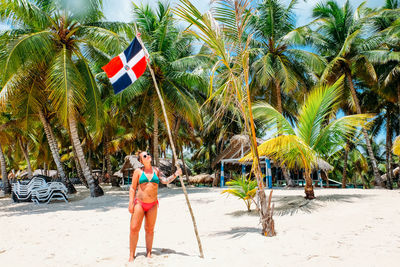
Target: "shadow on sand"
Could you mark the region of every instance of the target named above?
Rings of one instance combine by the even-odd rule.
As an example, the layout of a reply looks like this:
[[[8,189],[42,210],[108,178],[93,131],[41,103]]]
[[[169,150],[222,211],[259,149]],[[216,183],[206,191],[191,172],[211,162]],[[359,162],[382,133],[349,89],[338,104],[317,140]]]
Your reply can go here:
[[[129,195],[125,192],[119,189],[109,188],[103,188],[105,192],[104,196],[96,198],[91,198],[88,189],[81,187],[83,188],[77,188],[78,192],[75,194],[69,196],[69,203],[59,200],[53,200],[48,204],[35,204],[31,202],[15,203],[9,198],[0,200],[0,216],[14,216],[30,214],[39,214],[48,213],[67,210],[65,211],[95,210],[101,212],[110,210],[116,208],[127,208],[127,204],[129,200]]]
[[[301,196],[288,196],[276,197],[272,200],[275,205],[275,209],[274,214],[278,216],[291,215],[301,211],[307,213],[311,213],[323,205],[324,202],[345,202],[350,203],[354,202],[354,199],[358,199],[368,197],[370,197],[366,195],[356,194],[330,194],[319,196],[313,200],[308,200]]]
[[[293,215],[299,212],[311,213],[321,207],[322,207],[324,202],[343,202],[352,203],[356,199],[370,197],[370,195],[352,194],[331,194],[327,195],[319,196],[313,200],[306,200],[303,196],[299,195],[295,196],[281,196],[273,197],[272,201],[275,205],[274,211],[274,215],[281,216],[289,215]],[[242,210],[226,213],[226,215],[237,217],[246,216],[252,216],[259,217],[257,210],[253,209],[252,211]]]
[[[251,227],[234,227],[229,230],[217,232],[212,234],[214,236],[230,236],[230,238],[239,238],[249,233],[256,233],[261,234],[261,228]]]
[[[77,193],[69,196],[69,203],[57,200],[52,201],[48,204],[35,204],[31,202],[15,203],[9,198],[4,198],[0,199],[0,216],[14,216],[30,214],[40,214],[66,210],[76,211],[85,210],[95,210],[101,212],[108,211],[117,208],[126,208],[127,210],[129,199],[129,192],[124,188],[113,188],[109,186],[102,186],[105,193],[103,197],[91,198],[89,190],[82,186],[76,186]],[[160,188],[158,196],[160,198],[165,198],[172,197],[183,194],[182,188]],[[209,192],[213,190],[212,188],[193,188],[190,187],[186,189],[190,195]],[[199,202],[201,203],[206,202],[205,204],[213,201],[209,200],[203,200],[191,200],[191,202]]]
[[[155,256],[159,256],[173,254],[183,256],[193,256],[182,252],[178,252],[172,249],[166,248],[157,248],[153,247],[152,250],[152,254]],[[142,256],[146,257],[146,253],[144,252],[140,252],[135,255],[137,256]],[[143,246],[137,246],[137,248],[145,249],[145,247]]]

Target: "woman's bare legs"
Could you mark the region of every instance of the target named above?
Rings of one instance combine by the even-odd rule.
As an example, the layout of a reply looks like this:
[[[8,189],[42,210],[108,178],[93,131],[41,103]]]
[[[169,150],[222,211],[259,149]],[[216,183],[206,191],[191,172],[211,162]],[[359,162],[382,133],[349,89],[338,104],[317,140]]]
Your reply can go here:
[[[137,245],[140,230],[144,215],[144,211],[140,204],[136,204],[134,207],[134,212],[131,217],[130,228],[130,250],[129,261],[133,261],[135,257],[135,253]]]
[[[151,259],[151,254],[153,241],[154,233],[154,228],[157,216],[158,204],[155,204],[152,208],[145,213],[145,233],[147,257]]]

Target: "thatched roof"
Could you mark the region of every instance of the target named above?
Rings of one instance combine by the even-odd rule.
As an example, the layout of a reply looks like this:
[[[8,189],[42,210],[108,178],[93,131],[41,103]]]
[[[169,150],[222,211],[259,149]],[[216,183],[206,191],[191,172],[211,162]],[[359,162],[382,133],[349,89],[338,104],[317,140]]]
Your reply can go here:
[[[393,170],[394,175],[397,175],[400,171],[400,167],[398,167]],[[387,181],[387,175],[385,174],[381,176],[381,178],[383,181]]]
[[[329,163],[324,160],[320,158],[317,159],[318,169],[321,170],[322,170],[326,172],[332,171],[334,168]]]
[[[52,178],[58,178],[58,171],[56,170],[46,170],[46,171],[43,169],[36,169],[33,173],[33,175],[43,175],[48,176]]]
[[[248,135],[236,135],[231,138],[229,146],[218,156],[212,164],[213,168],[219,163],[223,160],[228,159],[239,159],[250,152],[251,148],[250,147],[250,141]],[[333,170],[333,167],[329,163],[319,157],[317,160],[318,169],[328,172]],[[264,142],[262,139],[257,139],[257,144],[260,145]]]
[[[163,173],[168,176],[172,174],[172,159],[166,158],[160,158],[159,161],[159,166],[158,166]],[[182,160],[178,159],[178,163],[181,169],[184,174],[184,169]],[[189,168],[186,168],[189,176],[190,174],[191,176],[191,172]]]
[[[202,173],[194,176],[190,176],[189,179],[189,183],[194,184],[212,184],[215,178],[214,179],[215,175],[206,174]]]
[[[120,170],[116,172],[112,175],[120,178],[124,177],[123,176],[123,174],[121,170]]]
[[[128,170],[131,171],[131,175],[135,169],[143,167],[143,164],[139,162],[138,157],[134,155],[129,155],[125,157],[125,159],[124,163],[122,167],[118,172],[114,173],[114,175],[120,177],[129,175],[128,174]],[[163,173],[168,176],[171,175],[172,165],[172,159],[163,158],[159,158],[159,166],[158,166]],[[178,162],[179,166],[183,169],[183,164],[181,160],[178,160]],[[191,173],[189,169],[187,169],[187,170],[190,176]]]
[[[127,176],[129,170],[131,172],[131,176],[135,169],[140,168],[144,165],[143,164],[139,162],[138,157],[134,155],[129,155],[125,157],[123,166],[122,167],[118,172],[119,172],[122,174]]]
[[[221,152],[213,162],[212,164],[212,168],[213,168],[224,159],[238,159],[249,153],[251,149],[250,146],[250,140],[248,136],[246,135],[234,135],[230,140],[228,147]],[[257,140],[258,145],[262,144],[264,140],[258,139]]]

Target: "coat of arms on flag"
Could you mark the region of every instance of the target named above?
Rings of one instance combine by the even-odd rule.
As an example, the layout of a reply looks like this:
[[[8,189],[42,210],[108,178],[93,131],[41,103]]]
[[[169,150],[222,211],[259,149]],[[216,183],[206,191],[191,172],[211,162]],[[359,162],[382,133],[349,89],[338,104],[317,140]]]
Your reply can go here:
[[[117,56],[112,59],[108,64],[102,67],[102,68],[106,73],[111,82],[114,89],[115,94],[119,93],[134,82],[143,74],[146,69],[146,59],[147,53],[138,40],[135,36],[135,38],[126,50]]]

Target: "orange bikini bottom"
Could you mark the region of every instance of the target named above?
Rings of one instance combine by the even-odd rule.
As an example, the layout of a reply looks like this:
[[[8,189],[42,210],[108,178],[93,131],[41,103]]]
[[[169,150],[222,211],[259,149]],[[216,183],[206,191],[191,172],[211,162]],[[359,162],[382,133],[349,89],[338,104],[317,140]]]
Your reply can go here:
[[[152,208],[153,206],[157,204],[157,205],[159,204],[158,200],[154,202],[150,203],[146,203],[141,201],[142,200],[136,199],[135,200],[135,204],[137,204],[139,202],[145,212],[146,212]]]

